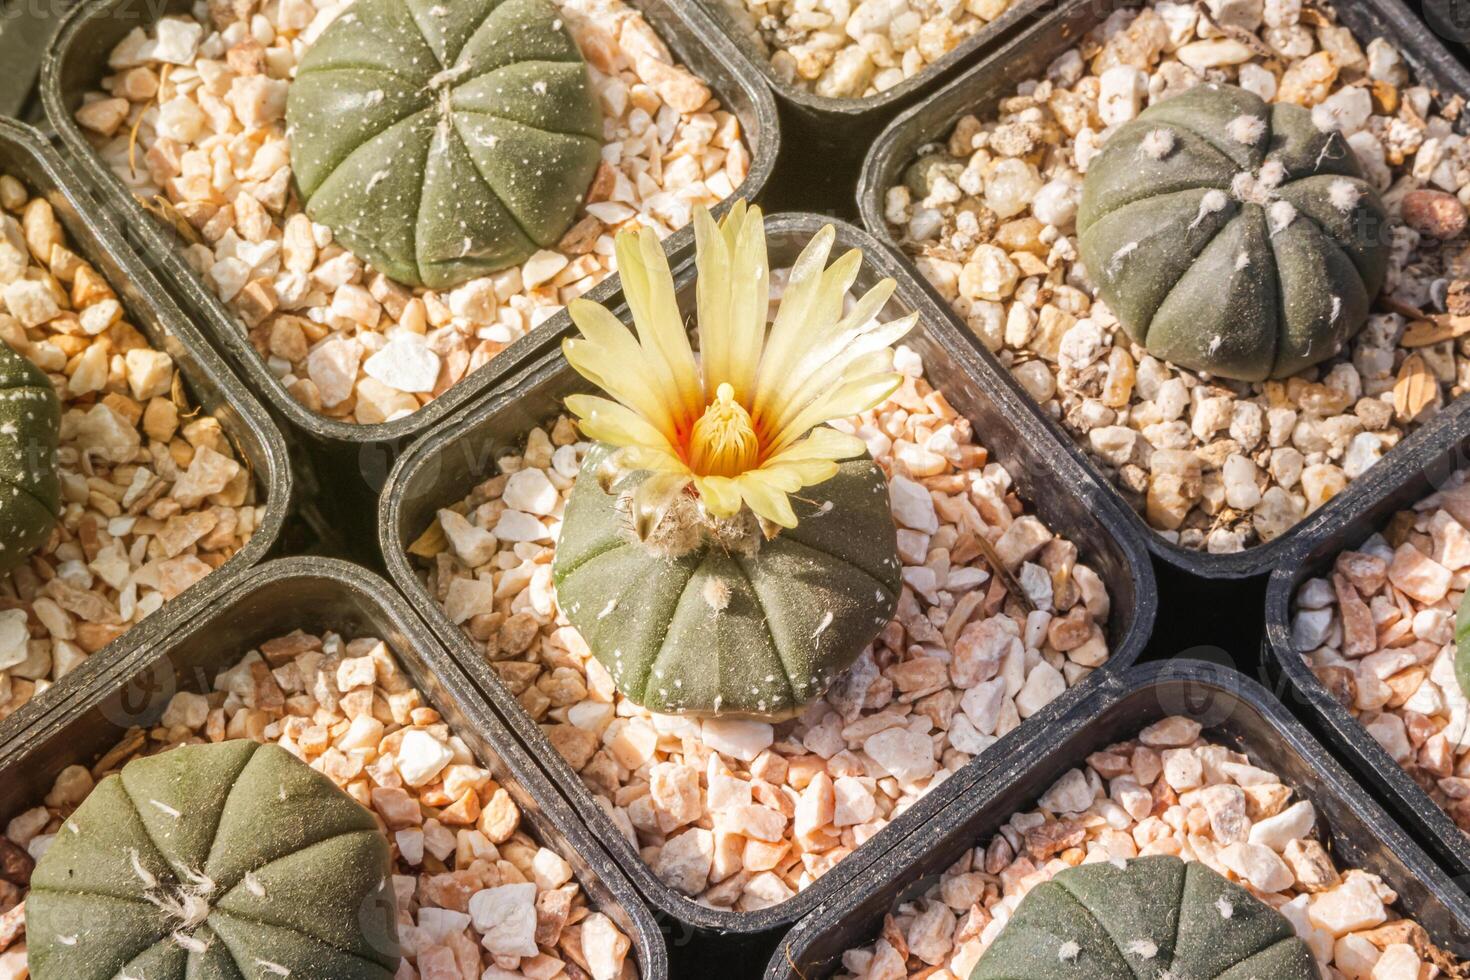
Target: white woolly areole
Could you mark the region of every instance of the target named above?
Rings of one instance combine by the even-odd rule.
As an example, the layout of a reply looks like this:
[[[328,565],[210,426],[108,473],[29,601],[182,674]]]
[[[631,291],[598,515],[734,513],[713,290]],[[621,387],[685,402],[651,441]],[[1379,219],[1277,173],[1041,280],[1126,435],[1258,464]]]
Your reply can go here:
[[[1278,200],[1271,203],[1267,212],[1272,234],[1280,233],[1291,224],[1297,216],[1297,210],[1288,201]]]
[[[1235,198],[1244,202],[1263,203],[1263,194],[1256,177],[1252,172],[1241,170],[1232,178],[1231,187],[1231,193]]]
[[[1143,959],[1152,959],[1158,954],[1158,946],[1152,941],[1145,939],[1132,941],[1127,948],[1127,952],[1131,955],[1137,956]]]
[[[1234,266],[1236,271],[1241,271],[1249,267],[1251,263],[1251,259],[1248,252],[1243,250],[1237,255]]]
[[[1192,230],[1200,225],[1208,215],[1220,212],[1227,206],[1229,199],[1225,192],[1218,189],[1211,189],[1202,197],[1197,215],[1188,227]]]
[[[1058,950],[1058,961],[1067,962],[1075,961],[1080,954],[1080,946],[1076,941],[1069,940],[1061,944]]]
[[[1215,904],[1218,912],[1224,920],[1232,918],[1234,911],[1234,907],[1227,896],[1221,895],[1217,900]]]
[[[706,579],[702,592],[704,599],[711,609],[717,612],[723,611],[728,607],[731,595],[730,585],[723,579],[715,576]]]
[[[1260,168],[1258,178],[1262,187],[1273,190],[1281,185],[1286,177],[1286,167],[1278,160],[1268,160]]]
[[[1144,137],[1141,144],[1142,148],[1147,155],[1156,160],[1163,160],[1173,149],[1176,142],[1175,136],[1171,130],[1164,128],[1158,128],[1147,133]]]
[[[1255,116],[1243,114],[1231,120],[1227,127],[1229,137],[1239,143],[1249,146],[1255,146],[1265,135],[1266,127],[1264,121]]]
[[[1356,184],[1346,179],[1338,179],[1331,184],[1329,190],[1329,200],[1332,206],[1343,213],[1348,213],[1355,209],[1362,198],[1362,189]]]

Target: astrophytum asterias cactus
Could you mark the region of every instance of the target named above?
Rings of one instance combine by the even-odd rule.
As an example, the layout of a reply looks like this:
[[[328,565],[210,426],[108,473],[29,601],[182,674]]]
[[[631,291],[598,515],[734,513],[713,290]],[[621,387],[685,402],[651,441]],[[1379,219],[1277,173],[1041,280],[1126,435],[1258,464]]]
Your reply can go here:
[[[1313,954],[1284,916],[1203,864],[1159,854],[1120,862],[1102,861],[1068,869],[1030,890],[972,971],[969,980],[1113,980],[1144,977],[1166,980],[1320,980]]]
[[[357,0],[307,49],[290,88],[287,109],[292,169],[309,217],[331,228],[338,242],[391,278],[405,284],[443,288],[522,262],[539,249],[554,246],[575,217],[601,159],[601,111],[584,59],[556,9],[546,0]]]
[[[589,302],[573,304],[572,315],[585,336],[565,347],[570,363],[617,400],[581,394],[566,399],[586,435],[600,442],[589,454],[566,507],[553,570],[560,605],[626,697],[657,712],[777,718],[791,714],[826,690],[893,617],[900,588],[900,568],[885,476],[868,456],[863,440],[824,424],[870,409],[897,388],[890,345],[910,329],[914,316],[886,324],[876,319],[895,289],[888,280],[845,308],[863,257],[855,250],[826,267],[835,232],[824,228],[797,259],[777,314],[767,331],[769,279],[762,217],[740,202],[720,227],[703,211],[697,213],[699,358],[693,354],[664,254],[652,232],[619,237],[618,259],[637,337],[609,312]]]
[[[33,980],[114,980],[125,977],[153,980],[392,980],[399,963],[389,847],[372,814],[320,773],[277,746],[239,740],[178,748],[132,762],[119,773],[102,781],[62,826],[34,871],[25,907],[29,966]]]
[[[1334,355],[1362,327],[1385,277],[1389,235],[1383,204],[1340,132],[1318,130],[1308,109],[1288,103],[1269,105],[1245,89],[1206,83],[1154,105],[1113,134],[1088,168],[1077,224],[1086,271],[1131,338],[1159,358],[1211,375],[1249,381],[1287,377]]]
[[[0,341],[0,574],[22,563],[47,540],[56,522],[60,504],[60,488],[56,457],[60,428],[60,403],[48,375],[8,345]]]

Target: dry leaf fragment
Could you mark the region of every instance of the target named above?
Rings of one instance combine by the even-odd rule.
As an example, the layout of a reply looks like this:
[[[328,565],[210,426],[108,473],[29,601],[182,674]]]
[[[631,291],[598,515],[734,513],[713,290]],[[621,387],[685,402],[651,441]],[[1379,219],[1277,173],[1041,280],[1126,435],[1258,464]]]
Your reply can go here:
[[[1470,332],[1470,316],[1438,316],[1431,319],[1411,323],[1404,333],[1400,342],[1402,347],[1413,348],[1429,346],[1448,340],[1455,339]]]
[[[1402,420],[1413,421],[1438,402],[1440,385],[1421,355],[1416,353],[1409,356],[1403,363],[1393,390],[1395,413]]]
[[[439,520],[435,519],[422,535],[411,544],[408,550],[414,556],[426,559],[431,559],[444,552],[448,546],[448,540]]]

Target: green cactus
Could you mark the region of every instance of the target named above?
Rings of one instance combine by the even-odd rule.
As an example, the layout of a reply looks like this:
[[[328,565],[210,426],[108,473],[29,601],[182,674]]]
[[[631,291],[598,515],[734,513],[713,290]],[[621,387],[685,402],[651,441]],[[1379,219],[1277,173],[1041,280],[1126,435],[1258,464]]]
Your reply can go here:
[[[601,159],[601,109],[581,53],[549,0],[358,0],[306,51],[290,89],[287,110],[293,172],[309,217],[331,228],[338,242],[391,278],[406,284],[443,288],[520,263],[539,249],[554,246],[575,218]]]
[[[1216,376],[1251,381],[1287,377],[1334,355],[1361,329],[1385,277],[1388,251],[1386,211],[1341,133],[1319,131],[1309,111],[1293,104],[1268,105],[1254,94],[1235,87],[1206,84],[1156,104],[1116,131],[1088,168],[1077,225],[1087,272],[1131,338],[1161,359]]]
[[[399,962],[389,848],[370,813],[325,777],[277,746],[240,740],[185,747],[135,761],[98,785],[62,827],[34,871],[25,908],[30,971],[34,980],[111,980],[122,977],[185,980],[392,980]]]
[[[1119,978],[1171,978],[1177,980],[1321,980],[1313,955],[1285,917],[1203,864],[1160,854],[1119,863],[1092,863],[1065,870],[1029,892],[972,971],[969,980],[1115,980]]]
[[[748,511],[723,525],[692,518],[681,526],[677,512],[662,525],[674,531],[642,541],[631,526],[625,500],[647,473],[631,472],[606,489],[599,480],[611,449],[599,444],[589,453],[566,507],[553,570],[560,606],[629,699],[659,713],[768,718],[787,717],[824,692],[893,618],[900,589],[900,569],[885,477],[869,458],[848,459],[830,481],[806,488],[794,500],[799,523],[766,541]]]
[[[60,489],[56,458],[60,427],[60,402],[47,375],[8,345],[0,341],[0,461],[0,562],[0,574],[21,564],[46,541],[55,525],[60,506]]]

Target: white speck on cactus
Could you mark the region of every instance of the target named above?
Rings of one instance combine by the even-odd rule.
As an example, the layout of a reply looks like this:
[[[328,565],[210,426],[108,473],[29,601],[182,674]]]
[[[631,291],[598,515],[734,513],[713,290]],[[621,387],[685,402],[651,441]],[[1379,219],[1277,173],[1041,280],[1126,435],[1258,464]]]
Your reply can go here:
[[[279,964],[269,961],[257,959],[257,964],[263,970],[278,976],[285,977],[289,977],[291,972],[289,969]]]
[[[1227,127],[1230,138],[1246,146],[1255,146],[1265,135],[1266,127],[1264,121],[1257,117],[1247,114],[1243,114],[1231,120]]]
[[[1199,226],[1209,215],[1222,211],[1228,203],[1228,197],[1222,190],[1212,189],[1202,197],[1197,215],[1189,226],[1190,231]]]
[[[612,614],[615,610],[617,606],[617,598],[609,600],[605,607],[599,612],[597,618],[601,620]],[[570,611],[576,612],[575,608]]]
[[[1139,248],[1139,243],[1135,241],[1126,244],[1117,250],[1110,259],[1109,264],[1110,271],[1115,273],[1125,260]]]
[[[266,890],[264,886],[260,881],[253,871],[247,871],[244,877],[243,882],[247,890],[254,896],[258,898],[262,898],[266,897]]]
[[[1208,353],[1212,356],[1217,353],[1223,342],[1223,337],[1220,335],[1215,335],[1209,344]]]
[[[1229,919],[1233,917],[1234,908],[1227,896],[1221,895],[1217,900],[1215,904],[1217,910],[1223,919]]]
[[[1074,941],[1069,940],[1061,944],[1058,950],[1058,960],[1064,962],[1071,962],[1076,960],[1080,953],[1080,947],[1078,943]]]
[[[181,812],[175,808],[158,800],[150,800],[151,805],[166,815],[177,819],[182,816]]]
[[[129,854],[131,865],[135,874],[147,889],[156,888],[158,883],[156,877],[142,865],[139,853],[136,849],[129,849]]]
[[[828,609],[825,613],[822,619],[813,633],[811,638],[815,639],[823,633],[831,624],[833,620],[833,613]]]
[[[1342,312],[1343,304],[1341,297],[1335,295],[1332,297],[1331,318],[1331,322],[1336,323],[1340,317]]]
[[[79,938],[77,935],[59,935],[56,937],[58,942],[67,947],[73,947],[77,945]]]
[[[1243,250],[1237,255],[1234,266],[1236,271],[1241,271],[1249,267],[1251,263],[1251,259],[1249,253]]]
[[[1141,147],[1148,156],[1156,160],[1162,160],[1173,150],[1176,141],[1175,136],[1170,129],[1160,128],[1151,131],[1145,135],[1141,143]]]
[[[1297,217],[1297,212],[1294,206],[1283,200],[1278,200],[1271,203],[1268,209],[1268,218],[1272,234],[1274,235],[1286,229]]]
[[[1158,954],[1158,946],[1153,942],[1146,939],[1140,939],[1130,943],[1127,949],[1128,954],[1144,959],[1152,959]]]
[[[375,172],[369,179],[365,188],[366,193],[371,194],[377,185],[389,175],[386,169]]]
[[[174,931],[170,937],[177,946],[191,953],[200,954],[207,952],[209,944],[193,936],[180,931]]]
[[[1331,184],[1329,190],[1329,200],[1333,207],[1344,213],[1350,213],[1358,204],[1363,193],[1359,186],[1346,179],[1338,179]]]

